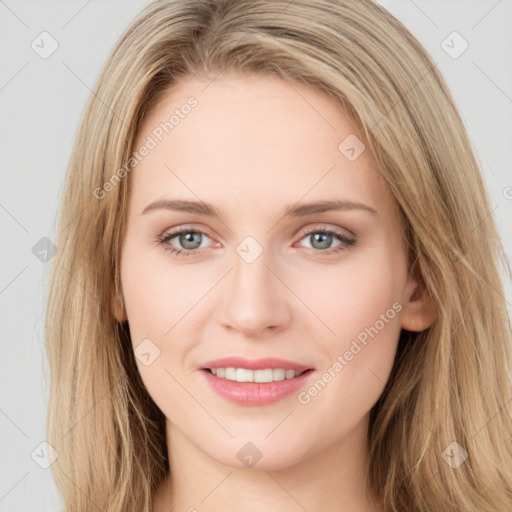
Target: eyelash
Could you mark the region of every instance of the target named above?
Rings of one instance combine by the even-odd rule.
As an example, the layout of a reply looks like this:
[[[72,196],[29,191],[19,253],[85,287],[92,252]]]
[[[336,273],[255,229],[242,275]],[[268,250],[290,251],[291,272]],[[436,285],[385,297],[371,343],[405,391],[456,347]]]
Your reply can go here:
[[[200,254],[201,249],[187,250],[189,249],[179,249],[169,246],[169,241],[179,235],[185,233],[193,233],[205,235],[210,238],[207,233],[201,230],[184,227],[179,230],[171,232],[167,232],[157,237],[157,241],[159,245],[163,245],[165,250],[177,256],[184,257]],[[313,251],[327,255],[337,254],[347,249],[347,246],[353,246],[356,242],[355,238],[351,238],[345,234],[336,230],[314,227],[302,234],[300,240],[314,233],[319,233],[336,236],[341,243],[334,248],[323,250],[311,248]]]

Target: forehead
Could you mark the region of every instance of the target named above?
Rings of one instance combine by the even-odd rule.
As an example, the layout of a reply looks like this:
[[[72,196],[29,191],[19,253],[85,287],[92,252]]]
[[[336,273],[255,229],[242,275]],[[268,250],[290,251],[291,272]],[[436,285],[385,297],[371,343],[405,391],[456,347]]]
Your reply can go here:
[[[380,205],[386,194],[383,183],[374,168],[369,151],[364,150],[354,161],[347,157],[345,140],[359,152],[363,147],[362,136],[334,100],[321,91],[302,84],[290,83],[277,77],[256,75],[226,74],[209,83],[192,77],[183,80],[166,93],[145,118],[137,137],[136,148],[142,147],[150,138],[156,144],[132,171],[133,202],[139,210],[146,202],[165,196],[183,197],[236,206],[250,202],[293,203],[306,196],[308,200],[347,197]]]

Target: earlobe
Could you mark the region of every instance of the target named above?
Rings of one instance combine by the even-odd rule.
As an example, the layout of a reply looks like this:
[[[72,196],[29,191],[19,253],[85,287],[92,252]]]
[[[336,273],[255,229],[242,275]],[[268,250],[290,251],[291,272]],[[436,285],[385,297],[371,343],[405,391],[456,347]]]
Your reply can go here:
[[[419,332],[424,330],[431,326],[435,318],[435,307],[434,302],[431,296],[423,282],[414,281],[414,289],[406,295],[403,305],[401,320],[401,327],[406,330],[415,332]]]

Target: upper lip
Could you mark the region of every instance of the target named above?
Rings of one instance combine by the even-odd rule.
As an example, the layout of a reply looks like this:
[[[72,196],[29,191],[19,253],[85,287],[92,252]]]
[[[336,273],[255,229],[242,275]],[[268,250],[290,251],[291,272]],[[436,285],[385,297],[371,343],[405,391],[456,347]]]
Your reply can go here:
[[[293,361],[269,357],[257,359],[248,359],[241,357],[226,357],[224,358],[218,359],[206,362],[203,364],[202,369],[207,369],[226,368],[230,367],[250,369],[256,370],[281,368],[287,370],[306,370],[312,368]]]

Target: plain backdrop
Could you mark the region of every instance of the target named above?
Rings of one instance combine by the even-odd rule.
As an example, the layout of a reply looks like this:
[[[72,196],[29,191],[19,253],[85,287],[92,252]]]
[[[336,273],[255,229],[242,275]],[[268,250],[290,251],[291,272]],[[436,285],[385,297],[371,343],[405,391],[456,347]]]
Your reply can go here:
[[[45,422],[49,377],[44,352],[45,279],[48,267],[43,249],[55,238],[55,217],[68,159],[81,113],[105,59],[122,31],[148,2],[144,0],[48,0],[42,1],[0,0],[0,231],[2,254],[0,269],[1,352],[0,421],[0,511],[58,511],[60,500],[52,479],[45,439]],[[380,0],[383,4],[411,30],[433,56],[453,93],[475,148],[490,193],[493,210],[488,213],[496,219],[508,254],[512,253],[512,49],[512,0]],[[508,305],[512,305],[512,286],[505,282]]]

